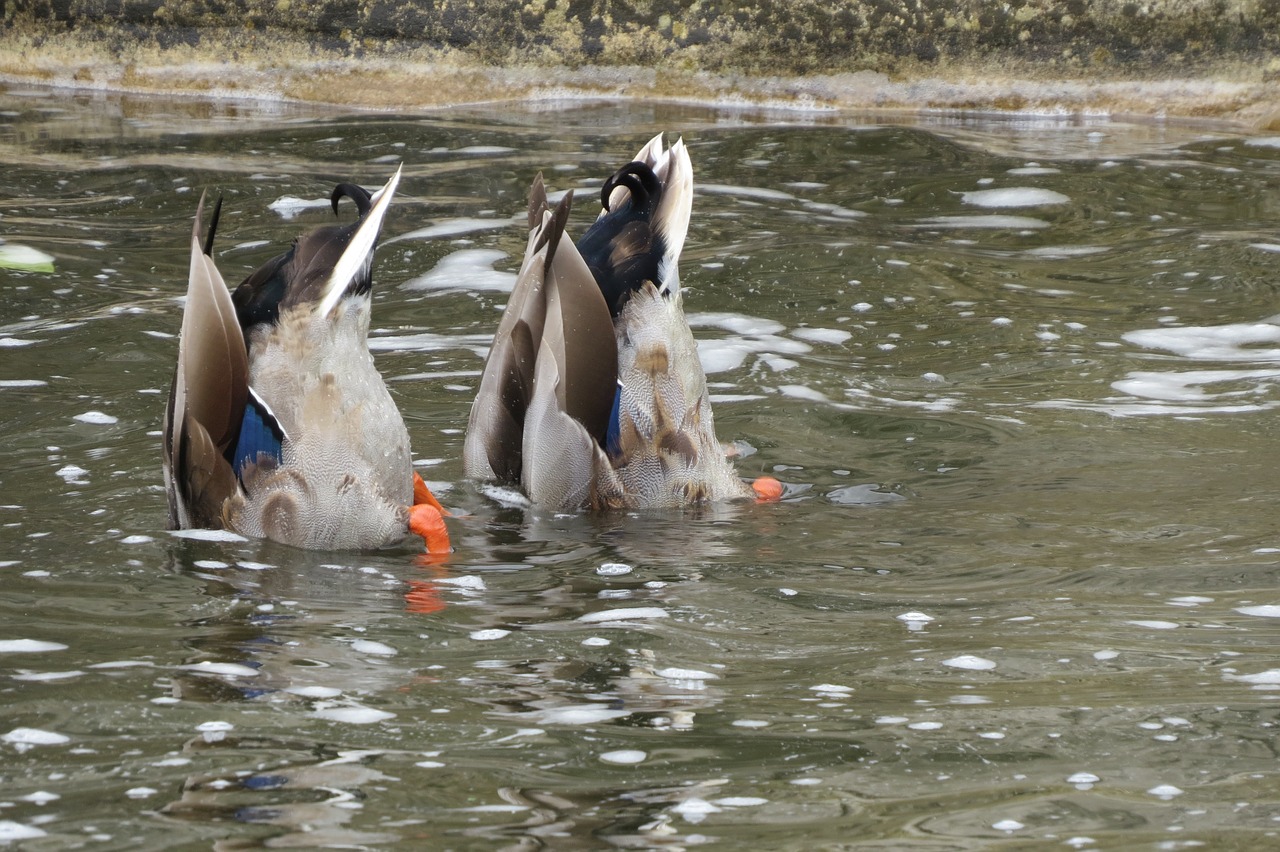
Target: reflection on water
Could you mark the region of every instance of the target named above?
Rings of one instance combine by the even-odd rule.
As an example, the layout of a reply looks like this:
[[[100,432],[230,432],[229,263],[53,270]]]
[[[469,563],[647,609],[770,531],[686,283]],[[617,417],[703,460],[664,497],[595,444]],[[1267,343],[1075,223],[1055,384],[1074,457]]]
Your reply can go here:
[[[1274,532],[1277,299],[1280,145],[1191,127],[937,117],[913,126],[657,104],[570,104],[551,109],[350,116],[281,105],[174,103],[25,91],[0,95],[0,146],[8,163],[0,239],[51,256],[53,267],[0,269],[0,486],[0,753],[0,840],[47,848],[330,846],[389,848],[792,847],[854,843],[984,848],[995,842],[1099,848],[1268,845],[1280,819],[1274,738],[1279,546]],[[451,557],[430,561],[409,550],[316,555],[230,536],[165,534],[157,431],[174,359],[190,219],[200,190],[222,191],[228,208],[217,262],[234,281],[329,213],[313,205],[339,179],[379,185],[400,161],[406,173],[376,265],[373,349],[410,426],[419,470],[455,512]],[[461,435],[484,356],[523,250],[525,189],[539,170],[552,190],[591,195],[612,165],[661,127],[684,133],[700,183],[682,277],[721,432],[745,477],[770,472],[788,486],[782,504],[601,516],[541,515],[510,493],[461,482]]]

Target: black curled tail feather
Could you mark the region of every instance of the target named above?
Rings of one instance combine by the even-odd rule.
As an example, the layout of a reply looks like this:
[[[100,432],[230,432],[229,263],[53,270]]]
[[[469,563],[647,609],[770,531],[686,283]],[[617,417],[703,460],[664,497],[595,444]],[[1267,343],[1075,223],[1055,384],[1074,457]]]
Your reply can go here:
[[[203,246],[202,250],[204,255],[211,257],[215,236],[219,221],[223,199],[222,195],[219,195],[210,218],[210,222]]]
[[[330,196],[331,206],[336,216],[340,199],[345,196],[352,199],[357,207],[359,218],[363,219],[368,213],[372,207],[372,198],[370,193],[361,186],[350,183],[339,183],[334,188]]]
[[[629,192],[632,209],[639,215],[647,217],[655,210],[661,198],[663,188],[659,179],[650,166],[642,162],[632,161],[619,169],[605,181],[601,191],[601,203],[606,212],[610,210],[610,198],[615,188],[624,186]]]
[[[577,243],[577,247],[602,293],[613,317],[617,318],[630,295],[643,287],[646,281],[658,284],[661,263],[666,252],[665,238],[654,226],[654,217],[664,193],[664,186],[651,167],[643,162],[633,161],[618,169],[603,185],[601,195],[604,211]],[[627,189],[628,199],[609,207],[610,197],[618,187]]]

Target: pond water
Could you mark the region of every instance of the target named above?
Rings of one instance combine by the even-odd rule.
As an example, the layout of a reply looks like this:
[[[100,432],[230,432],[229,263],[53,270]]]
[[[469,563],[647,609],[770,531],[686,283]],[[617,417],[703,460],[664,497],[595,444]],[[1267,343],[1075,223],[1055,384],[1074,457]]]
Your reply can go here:
[[[464,849],[617,848],[1258,848],[1280,833],[1280,540],[1276,507],[1280,461],[1280,141],[1204,127],[1051,118],[881,118],[656,104],[547,103],[400,116],[267,104],[204,103],[12,89],[0,96],[0,150],[6,163],[0,238],[52,256],[52,271],[0,270],[0,837],[28,849],[307,846]],[[192,217],[201,189],[225,194],[216,260],[231,283],[332,214],[314,206],[339,179],[380,186],[401,161],[406,171],[376,259],[373,349],[408,422],[419,469],[460,516],[450,521],[456,552],[434,564],[412,552],[310,553],[249,541],[180,538],[166,532],[158,431],[175,357]],[[783,503],[630,515],[540,517],[461,480],[463,430],[485,352],[525,245],[525,191],[539,169],[552,189],[580,189],[571,232],[585,228],[598,183],[659,129],[684,134],[699,188],[683,264],[687,311],[702,346],[722,440],[740,443],[742,475],[774,474],[788,486]]]

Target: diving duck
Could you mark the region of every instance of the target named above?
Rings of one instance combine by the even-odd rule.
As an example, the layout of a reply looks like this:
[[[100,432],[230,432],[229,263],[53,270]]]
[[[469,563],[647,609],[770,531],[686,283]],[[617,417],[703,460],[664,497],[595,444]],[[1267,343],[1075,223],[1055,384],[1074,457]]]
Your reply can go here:
[[[257,269],[230,293],[213,261],[212,249],[222,203],[215,205],[207,235],[201,243],[204,196],[198,205],[192,234],[190,272],[176,367],[163,427],[163,467],[171,529],[214,528],[312,549],[369,549],[397,543],[416,533],[433,553],[450,549],[439,503],[412,468],[408,432],[368,350],[373,254],[382,224],[400,176],[399,170],[374,196],[356,184],[338,184],[329,198],[336,215],[341,197],[353,200],[360,215],[354,224],[323,226],[296,239],[290,249]]]
[[[783,491],[778,481],[766,476],[749,485],[738,477],[716,437],[705,377],[682,306],[678,262],[690,220],[693,189],[692,166],[682,139],[666,148],[660,133],[606,181],[600,193],[602,211],[576,245],[564,235],[573,196],[570,191],[552,208],[540,174],[532,184],[528,212],[529,237],[523,262],[490,350],[471,411],[464,446],[464,469],[467,477],[521,486],[534,505],[553,510],[678,507],[697,503],[744,499],[777,499]]]

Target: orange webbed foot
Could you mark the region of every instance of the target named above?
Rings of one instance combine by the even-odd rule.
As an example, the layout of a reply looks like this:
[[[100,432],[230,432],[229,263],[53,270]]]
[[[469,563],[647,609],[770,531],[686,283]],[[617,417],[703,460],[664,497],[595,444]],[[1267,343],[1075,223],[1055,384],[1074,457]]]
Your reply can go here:
[[[776,502],[780,500],[784,492],[782,484],[775,478],[768,476],[762,476],[753,481],[751,486],[757,497],[757,502]]]
[[[441,554],[451,552],[451,547],[448,532],[443,520],[442,509],[436,507],[440,504],[419,503],[410,508],[408,525],[411,532],[423,538],[428,553]]]
[[[420,475],[415,471],[413,472],[414,492],[414,505],[428,505],[433,507],[442,515],[447,516],[451,516],[450,512],[442,506],[442,505],[430,490]]]

